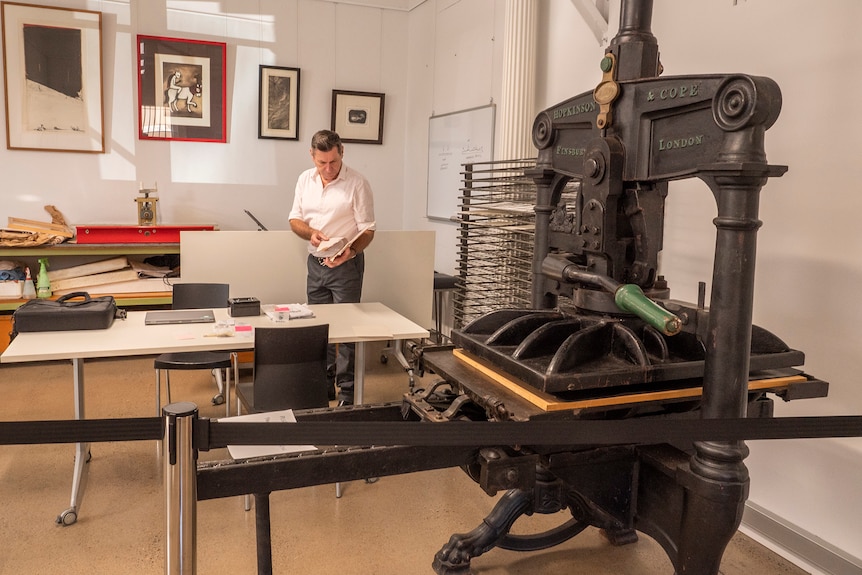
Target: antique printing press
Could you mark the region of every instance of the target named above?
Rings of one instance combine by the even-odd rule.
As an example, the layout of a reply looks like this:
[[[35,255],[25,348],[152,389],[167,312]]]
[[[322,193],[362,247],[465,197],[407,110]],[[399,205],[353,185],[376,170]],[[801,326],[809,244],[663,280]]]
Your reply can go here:
[[[827,384],[800,371],[804,356],[752,321],[759,192],[769,178],[781,176],[787,168],[766,163],[764,135],[780,114],[781,94],[774,80],[740,74],[661,77],[657,42],[650,30],[652,0],[622,0],[619,31],[601,62],[602,79],[595,89],[540,112],[532,129],[539,160],[530,173],[537,187],[531,309],[502,309],[478,318],[452,336],[457,349],[425,349],[420,361],[442,379],[424,389],[411,390],[401,404],[297,412],[299,423],[420,421],[439,431],[462,422],[524,422],[532,428],[559,421],[596,420],[672,423],[683,421],[772,417],[773,405],[767,392],[787,400],[826,396]],[[661,543],[678,573],[717,574],[724,549],[739,526],[748,492],[747,448],[743,441],[606,442],[595,446],[573,436],[553,445],[527,444],[474,448],[423,444],[327,450],[321,454],[230,464],[219,462],[198,465],[197,499],[207,499],[460,465],[489,494],[505,491],[490,515],[472,532],[454,535],[432,560],[438,575],[467,575],[471,559],[497,546],[526,552],[560,544],[590,526],[600,527],[615,545],[636,541],[639,530]],[[657,273],[668,181],[696,177],[704,180],[717,202],[715,258],[709,306],[672,300],[665,280]],[[530,535],[508,533],[518,516],[568,510],[572,518],[548,532]],[[560,201],[564,187],[572,180],[580,185],[574,210]],[[267,570],[268,529],[258,543],[259,567]],[[206,422],[212,448],[229,442],[217,433],[219,425]],[[268,501],[258,497],[259,522],[268,525]]]
[[[826,384],[792,369],[803,363],[803,355],[752,322],[759,191],[769,178],[781,176],[787,168],[766,163],[764,133],[779,118],[781,91],[772,79],[739,74],[661,77],[658,45],[650,30],[652,1],[623,0],[620,29],[601,62],[602,79],[595,89],[540,112],[533,125],[533,141],[538,150],[537,166],[529,172],[537,187],[532,310],[501,310],[477,319],[452,335],[456,353],[428,352],[424,362],[449,383],[452,401],[432,410],[442,397],[431,390],[407,398],[414,412],[434,420],[473,419],[539,421],[561,418],[732,418],[772,416],[771,392],[788,399],[826,395]],[[469,559],[495,546],[519,550],[542,549],[564,541],[590,525],[599,526],[616,543],[636,540],[635,530],[647,533],[663,545],[678,573],[717,573],[724,549],[740,523],[748,491],[747,448],[742,441],[663,445],[560,449],[533,445],[486,448],[467,470],[489,494],[508,489],[488,518],[471,533],[454,535],[433,560],[437,574],[469,573]],[[670,180],[696,177],[705,181],[717,201],[715,256],[710,305],[689,304],[669,299],[669,289],[658,271],[658,255],[662,247],[664,204]],[[522,514],[551,513],[568,508],[573,519],[546,533],[526,537],[507,534],[514,521]],[[581,183],[573,212],[559,201],[565,185],[572,180]],[[674,391],[702,386],[701,397],[674,400]]]

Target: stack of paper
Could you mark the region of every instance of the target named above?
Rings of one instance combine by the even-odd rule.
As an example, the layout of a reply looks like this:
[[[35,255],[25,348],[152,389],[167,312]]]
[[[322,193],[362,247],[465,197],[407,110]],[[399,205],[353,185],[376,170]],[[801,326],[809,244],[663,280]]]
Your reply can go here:
[[[53,293],[62,295],[78,291],[109,294],[118,293],[149,292],[168,292],[172,288],[162,280],[173,271],[169,268],[154,266],[124,257],[118,257],[57,270],[49,270],[48,274]],[[158,278],[154,281],[146,282],[149,278]]]
[[[113,271],[122,270],[129,267],[129,262],[127,258],[123,256],[89,263],[56,270],[48,270],[48,279],[53,284],[59,281],[74,278],[84,277]]]
[[[138,274],[130,267],[126,257],[118,257],[111,259],[75,266],[68,268],[48,271],[48,276],[52,289],[56,293],[73,291],[96,286],[133,280],[138,278]]]
[[[308,305],[296,303],[294,304],[285,304],[263,305],[262,309],[267,317],[274,322],[285,322],[292,319],[313,318],[314,314]]]

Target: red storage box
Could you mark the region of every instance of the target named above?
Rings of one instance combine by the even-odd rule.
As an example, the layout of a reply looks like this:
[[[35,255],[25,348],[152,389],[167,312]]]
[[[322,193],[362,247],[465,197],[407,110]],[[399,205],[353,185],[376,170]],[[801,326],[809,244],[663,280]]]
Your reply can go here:
[[[180,243],[180,231],[215,231],[215,225],[184,225],[132,226],[110,225],[94,225],[92,226],[76,226],[76,244],[83,244],[166,243]]]

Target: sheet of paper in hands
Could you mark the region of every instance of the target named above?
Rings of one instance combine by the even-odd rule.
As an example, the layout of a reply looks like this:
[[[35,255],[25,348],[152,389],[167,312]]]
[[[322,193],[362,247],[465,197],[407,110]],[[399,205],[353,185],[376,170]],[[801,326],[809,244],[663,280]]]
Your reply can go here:
[[[374,224],[361,228],[355,236],[349,240],[343,237],[334,237],[320,243],[313,255],[320,258],[329,258],[333,259],[339,256],[342,252],[348,248],[366,231],[374,228]]]

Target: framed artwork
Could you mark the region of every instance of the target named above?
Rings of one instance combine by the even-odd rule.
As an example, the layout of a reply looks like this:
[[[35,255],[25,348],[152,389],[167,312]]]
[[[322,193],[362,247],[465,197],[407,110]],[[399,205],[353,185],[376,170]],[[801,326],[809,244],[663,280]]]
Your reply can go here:
[[[343,142],[382,144],[383,136],[384,102],[385,94],[365,92],[332,90],[332,108],[331,129],[339,134]]]
[[[259,138],[299,140],[298,126],[299,112],[300,69],[294,68],[260,65],[259,95]]]
[[[139,72],[138,76],[139,140],[179,140],[223,143],[227,141],[226,122],[226,43],[179,39],[137,35]]]
[[[7,149],[104,153],[102,70],[101,12],[63,8],[46,7],[2,1],[2,28]]]

